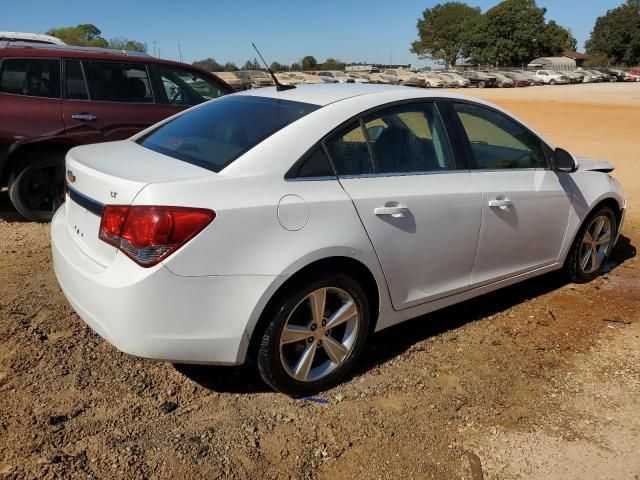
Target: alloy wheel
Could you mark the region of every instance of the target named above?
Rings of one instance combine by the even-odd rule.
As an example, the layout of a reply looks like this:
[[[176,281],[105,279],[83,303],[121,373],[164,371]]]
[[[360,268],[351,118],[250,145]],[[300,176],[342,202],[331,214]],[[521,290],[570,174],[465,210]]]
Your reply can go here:
[[[590,274],[598,270],[607,256],[611,244],[612,228],[610,219],[605,215],[599,215],[594,217],[583,235],[579,256],[580,266],[584,273]]]
[[[352,296],[344,290],[336,287],[323,287],[312,292],[300,301],[292,311],[286,321],[280,337],[280,360],[287,374],[297,381],[306,382],[316,381],[328,375],[345,362],[352,352],[356,343],[361,322],[361,316],[356,303]]]

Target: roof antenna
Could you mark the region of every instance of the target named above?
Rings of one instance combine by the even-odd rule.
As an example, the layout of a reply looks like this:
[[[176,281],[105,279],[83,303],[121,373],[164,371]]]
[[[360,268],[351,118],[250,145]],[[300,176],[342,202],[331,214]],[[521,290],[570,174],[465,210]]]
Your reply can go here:
[[[253,42],[251,44],[256,51],[273,80],[276,86],[276,91],[282,91],[294,89],[297,87],[294,85],[285,85],[281,84],[273,72],[269,67],[257,48]]]

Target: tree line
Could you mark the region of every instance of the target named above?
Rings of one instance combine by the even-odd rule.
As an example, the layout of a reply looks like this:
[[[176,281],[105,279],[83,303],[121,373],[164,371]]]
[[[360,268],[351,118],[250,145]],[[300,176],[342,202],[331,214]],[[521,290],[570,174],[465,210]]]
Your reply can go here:
[[[556,56],[564,51],[576,51],[577,43],[570,30],[551,20],[546,19],[547,10],[538,6],[535,0],[504,0],[482,14],[481,9],[458,1],[448,2],[425,9],[417,22],[418,39],[412,43],[410,50],[421,58],[428,58],[452,67],[462,61],[467,61],[477,65],[510,66],[521,66],[536,58],[546,56]],[[640,63],[640,0],[627,0],[625,4],[608,12],[597,20],[589,40],[586,45],[587,52],[602,64],[619,63],[634,65]]]
[[[44,33],[59,38],[69,45],[95,47],[109,48],[121,50],[129,50],[143,52],[147,52],[147,47],[146,43],[121,37],[107,40],[103,37],[100,29],[92,24],[81,24],[71,27],[53,28]]]
[[[269,67],[273,72],[292,71],[332,70],[343,70],[346,64],[340,60],[331,57],[326,59],[324,63],[320,63],[312,56],[305,56],[300,61],[290,64],[283,64],[276,61],[272,62]],[[195,61],[193,65],[209,71],[228,71],[230,72],[242,70],[260,70],[264,68],[264,65],[260,63],[257,59],[247,60],[243,65],[239,66],[232,62],[228,62],[224,64],[218,63],[214,58],[206,58],[206,59]]]

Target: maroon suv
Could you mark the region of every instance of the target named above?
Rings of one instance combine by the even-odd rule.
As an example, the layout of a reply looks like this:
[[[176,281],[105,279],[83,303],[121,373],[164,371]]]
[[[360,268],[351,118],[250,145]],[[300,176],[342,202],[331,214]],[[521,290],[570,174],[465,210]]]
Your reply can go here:
[[[63,198],[65,153],[73,146],[92,143],[125,139],[145,128],[188,107],[233,92],[232,88],[213,74],[185,64],[158,59],[145,54],[105,49],[46,45],[3,41],[0,45],[0,189],[7,185],[12,203],[21,214],[31,220],[48,221]]]

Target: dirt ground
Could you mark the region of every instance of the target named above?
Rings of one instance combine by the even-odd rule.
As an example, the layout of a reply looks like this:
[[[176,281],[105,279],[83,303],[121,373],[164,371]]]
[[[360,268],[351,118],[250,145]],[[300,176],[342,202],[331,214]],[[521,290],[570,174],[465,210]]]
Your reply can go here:
[[[611,160],[631,200],[627,221],[607,273],[588,285],[567,284],[560,275],[551,274],[415,320],[377,334],[354,376],[336,388],[310,400],[295,400],[269,391],[251,372],[242,368],[186,367],[137,359],[118,352],[83,325],[60,293],[51,268],[48,226],[21,221],[9,205],[5,190],[0,197],[0,478],[203,478],[260,479],[264,478],[503,479],[640,479],[640,271],[635,248],[640,242],[639,196],[640,192],[640,83],[499,90],[464,90],[501,104],[532,123],[552,141],[581,155]]]

